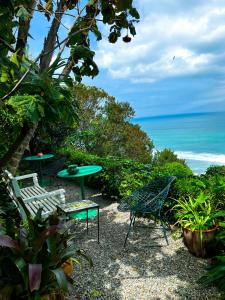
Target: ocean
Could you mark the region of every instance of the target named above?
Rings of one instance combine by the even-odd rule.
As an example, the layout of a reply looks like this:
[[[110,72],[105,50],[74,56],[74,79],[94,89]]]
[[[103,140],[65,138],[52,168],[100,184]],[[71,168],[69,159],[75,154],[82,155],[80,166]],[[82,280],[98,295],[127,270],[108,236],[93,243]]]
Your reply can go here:
[[[189,114],[169,115],[153,117],[134,118],[132,122],[139,124],[144,131],[150,136],[154,143],[156,150],[161,150],[165,148],[168,148],[172,150],[177,154],[179,158],[185,159],[190,168],[192,169],[195,174],[199,174],[204,173],[209,166],[214,165],[225,165],[225,112],[219,113],[195,113]]]

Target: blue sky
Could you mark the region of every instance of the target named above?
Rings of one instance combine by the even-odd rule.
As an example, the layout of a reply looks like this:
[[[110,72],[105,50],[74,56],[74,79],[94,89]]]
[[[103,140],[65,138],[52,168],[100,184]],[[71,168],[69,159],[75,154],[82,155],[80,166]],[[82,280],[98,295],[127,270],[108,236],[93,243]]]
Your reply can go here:
[[[220,111],[225,111],[225,0],[190,0],[186,1],[176,0],[135,0],[134,4],[140,10],[141,20],[137,27],[137,34],[131,43],[127,44],[120,41],[116,44],[109,44],[106,38],[95,46],[96,60],[101,72],[94,80],[85,78],[84,82],[90,85],[95,85],[102,88],[121,101],[128,101],[134,107],[137,117],[159,115],[197,112]],[[46,32],[46,22],[41,22],[39,16],[32,21],[32,34],[35,39],[31,43],[32,56],[38,54],[40,42],[44,32]],[[65,19],[65,24],[71,27],[71,19]],[[107,36],[105,28],[102,35]]]

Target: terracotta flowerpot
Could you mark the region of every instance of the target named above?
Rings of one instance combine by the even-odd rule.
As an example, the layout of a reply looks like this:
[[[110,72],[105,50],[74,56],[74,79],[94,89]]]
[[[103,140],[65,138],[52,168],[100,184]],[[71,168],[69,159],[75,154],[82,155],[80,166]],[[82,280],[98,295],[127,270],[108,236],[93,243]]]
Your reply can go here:
[[[73,262],[72,258],[70,258],[62,264],[62,267],[64,272],[67,276],[71,277],[73,272]]]
[[[197,257],[201,257],[203,258],[210,257],[214,255],[214,251],[212,250],[215,250],[213,246],[215,239],[215,235],[218,229],[218,225],[213,228],[208,230],[201,230],[203,231],[196,230],[192,231],[186,228],[183,228],[183,240],[186,247],[188,248],[189,252]]]

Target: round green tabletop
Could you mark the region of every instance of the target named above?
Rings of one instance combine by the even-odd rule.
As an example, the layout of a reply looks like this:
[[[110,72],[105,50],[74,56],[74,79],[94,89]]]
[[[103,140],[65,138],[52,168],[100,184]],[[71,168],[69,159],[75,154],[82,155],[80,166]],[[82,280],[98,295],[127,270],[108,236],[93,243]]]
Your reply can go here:
[[[28,156],[23,158],[23,160],[31,161],[35,161],[47,159],[54,157],[54,154],[44,154],[41,156],[36,156],[38,155],[32,156]]]
[[[83,166],[77,168],[80,170],[75,174],[70,175],[67,170],[68,169],[65,169],[57,173],[57,176],[63,178],[71,178],[82,177],[96,173],[102,170],[102,167],[97,165],[91,165],[87,166]]]

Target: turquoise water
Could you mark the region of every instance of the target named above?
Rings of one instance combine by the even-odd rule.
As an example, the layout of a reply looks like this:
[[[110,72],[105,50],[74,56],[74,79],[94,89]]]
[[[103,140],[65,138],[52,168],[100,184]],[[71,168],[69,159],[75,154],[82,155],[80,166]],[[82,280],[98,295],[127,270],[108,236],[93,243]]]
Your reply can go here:
[[[206,168],[212,165],[225,165],[225,112],[222,113],[209,113],[187,114],[165,116],[138,118],[134,118],[133,122],[141,125],[142,129],[147,132],[152,139],[157,150],[161,150],[168,147],[177,153],[178,157],[185,159],[194,172],[198,174],[205,172]]]

